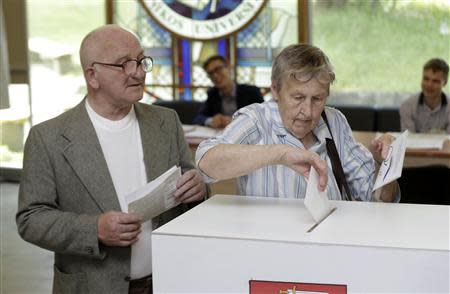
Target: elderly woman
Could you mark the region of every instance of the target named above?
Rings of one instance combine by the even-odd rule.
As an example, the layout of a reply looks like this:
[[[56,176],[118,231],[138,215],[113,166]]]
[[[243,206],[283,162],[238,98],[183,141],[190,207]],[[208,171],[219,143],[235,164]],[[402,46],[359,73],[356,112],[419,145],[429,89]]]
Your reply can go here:
[[[336,200],[360,200],[369,201],[373,199],[372,190],[376,172],[376,162],[380,162],[385,158],[392,138],[386,134],[371,143],[370,152],[364,147],[353,139],[351,130],[344,115],[336,109],[325,107],[331,84],[336,77],[327,57],[319,48],[305,44],[296,44],[285,48],[275,59],[272,70],[272,88],[273,100],[260,104],[254,104],[238,110],[234,115],[233,121],[220,136],[212,138],[201,143],[196,154],[197,164],[207,182],[239,177],[237,182],[238,194],[245,195],[292,198],[304,198],[307,184],[304,177],[308,175],[312,165],[319,173],[319,190],[327,189],[329,198]],[[397,182],[384,186],[378,198],[386,202],[399,201]]]

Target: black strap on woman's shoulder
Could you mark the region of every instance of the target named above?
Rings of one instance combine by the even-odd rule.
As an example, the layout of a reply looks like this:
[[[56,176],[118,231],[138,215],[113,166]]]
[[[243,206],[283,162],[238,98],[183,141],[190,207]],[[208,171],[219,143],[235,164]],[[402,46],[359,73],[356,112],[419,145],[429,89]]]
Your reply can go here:
[[[360,201],[360,198],[354,198],[351,193],[347,182],[345,176],[342,166],[333,137],[324,109],[322,113],[322,117],[326,124],[332,139],[326,139],[326,147],[328,155],[331,161],[333,173],[343,200],[351,201],[354,200]],[[346,192],[342,194],[342,186]]]

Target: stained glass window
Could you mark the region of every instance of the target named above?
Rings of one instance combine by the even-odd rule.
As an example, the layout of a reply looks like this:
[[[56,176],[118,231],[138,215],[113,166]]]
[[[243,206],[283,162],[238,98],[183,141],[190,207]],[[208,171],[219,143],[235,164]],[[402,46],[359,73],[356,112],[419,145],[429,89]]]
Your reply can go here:
[[[298,41],[298,7],[297,0],[281,1],[272,0],[266,2],[264,7],[256,17],[250,21],[244,29],[223,39],[209,40],[194,40],[183,38],[166,30],[147,13],[142,1],[137,0],[133,2],[125,2],[119,1],[115,4],[114,17],[115,22],[134,31],[141,37],[146,53],[154,57],[155,67],[152,73],[148,74],[147,80],[149,96],[145,100],[150,103],[154,98],[168,100],[174,99],[202,101],[206,99],[206,89],[213,85],[202,68],[203,63],[210,55],[219,54],[225,56],[234,70],[236,82],[254,84],[267,90],[270,85],[270,77],[272,58],[283,47]],[[209,9],[211,12],[215,1],[201,1],[195,6],[192,1],[186,4],[185,1],[166,1],[166,5],[188,5],[192,11]],[[235,7],[243,1],[234,1]]]

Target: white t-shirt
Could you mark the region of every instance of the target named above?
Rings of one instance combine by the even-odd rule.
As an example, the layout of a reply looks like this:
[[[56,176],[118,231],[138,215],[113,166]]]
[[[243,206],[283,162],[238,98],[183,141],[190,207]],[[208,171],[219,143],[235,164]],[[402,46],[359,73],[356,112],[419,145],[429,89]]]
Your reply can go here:
[[[93,124],[98,138],[117,194],[122,212],[128,212],[128,208],[125,201],[125,196],[133,192],[147,183],[147,178],[145,168],[139,124],[133,106],[130,111],[123,119],[116,121],[110,120],[101,116],[94,111],[86,99],[86,108],[89,116]],[[131,279],[137,279],[148,275],[152,273],[151,262],[151,239],[152,225],[151,220],[142,224],[141,231],[138,237],[139,239],[131,248],[131,266],[130,275]]]

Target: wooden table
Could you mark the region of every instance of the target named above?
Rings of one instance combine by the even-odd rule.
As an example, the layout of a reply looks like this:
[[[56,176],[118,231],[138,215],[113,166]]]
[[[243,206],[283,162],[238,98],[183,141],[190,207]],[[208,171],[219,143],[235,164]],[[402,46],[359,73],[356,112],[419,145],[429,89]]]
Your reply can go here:
[[[443,149],[407,149],[406,152],[404,162],[404,167],[416,167],[432,165],[444,165],[450,168],[450,140],[447,140],[444,144]],[[236,179],[230,179],[228,180],[220,181],[210,185],[212,191],[212,195],[219,194],[236,194]],[[355,140],[361,143],[365,146],[368,147],[371,141],[381,133],[372,132],[354,131],[353,134]],[[189,136],[189,133],[186,133],[186,139],[191,149],[194,159],[195,157],[195,152],[198,146],[203,140],[208,139],[205,137],[193,137]],[[420,136],[427,136],[427,134],[420,134]]]
[[[446,140],[444,144],[442,149],[415,149],[407,148],[405,156],[404,167],[413,167],[431,165],[444,165],[450,168],[450,140]],[[355,140],[361,143],[365,146],[368,147],[371,141],[381,133],[374,132],[358,131],[354,131],[353,134]],[[207,138],[201,137],[190,137],[187,133],[186,139],[195,156],[195,151],[200,143]],[[425,134],[411,134],[411,136],[429,136],[431,135]]]

